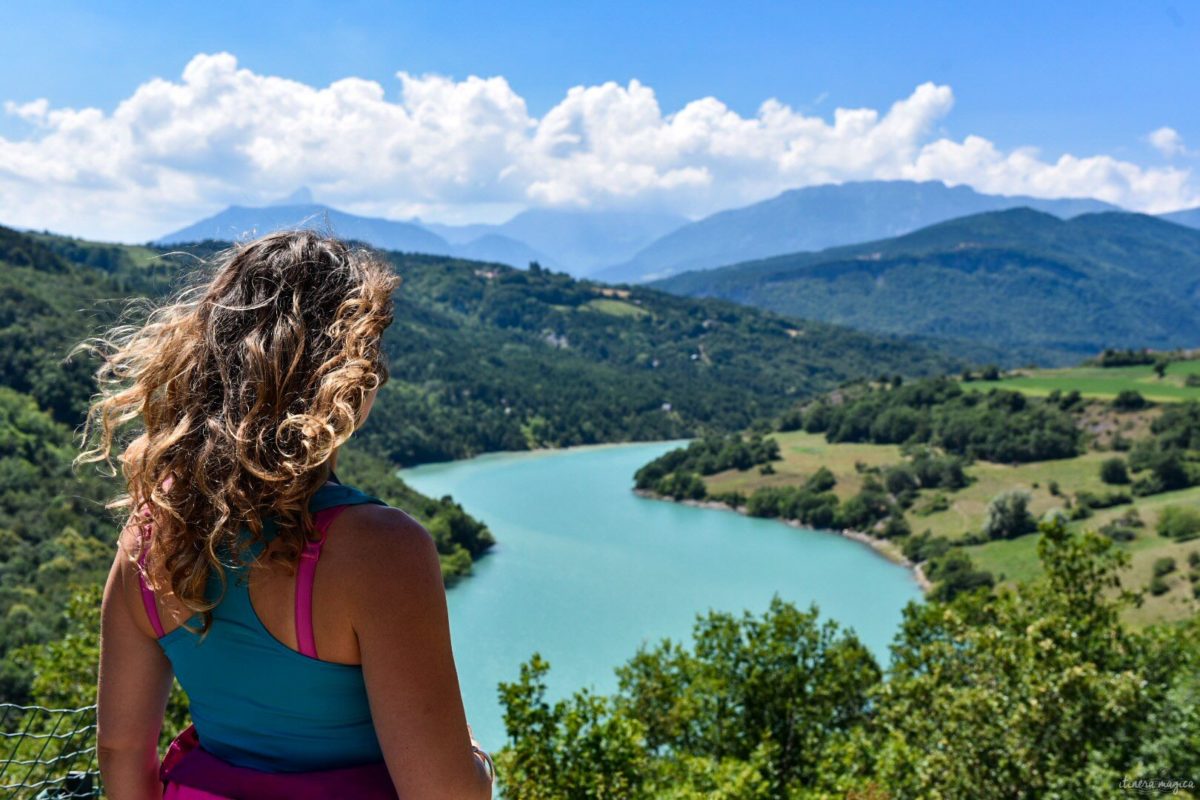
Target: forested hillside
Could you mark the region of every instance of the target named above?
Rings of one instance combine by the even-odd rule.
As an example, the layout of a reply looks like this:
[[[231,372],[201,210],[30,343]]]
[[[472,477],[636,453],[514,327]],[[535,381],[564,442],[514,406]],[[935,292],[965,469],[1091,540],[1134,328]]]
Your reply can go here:
[[[950,220],[900,237],[810,253],[801,253],[677,276],[653,285],[686,296],[719,297],[805,318],[819,319],[871,331],[942,339],[951,352],[975,356],[980,342],[1004,348],[1008,365],[1035,363],[1054,365],[1075,363],[1108,347],[1165,349],[1194,346],[1200,337],[1197,277],[1200,273],[1200,231],[1144,215],[1120,213],[1085,214],[1067,221],[1029,209],[1012,209]]]
[[[404,465],[460,457],[486,451],[688,436],[707,429],[734,431],[761,415],[775,413],[795,401],[857,377],[884,373],[927,374],[948,367],[953,361],[897,339],[872,336],[821,323],[802,322],[721,301],[683,299],[645,288],[616,289],[541,270],[524,271],[432,257],[392,255],[404,282],[397,294],[396,321],[385,336],[393,381],[385,386],[364,436],[374,451]]]

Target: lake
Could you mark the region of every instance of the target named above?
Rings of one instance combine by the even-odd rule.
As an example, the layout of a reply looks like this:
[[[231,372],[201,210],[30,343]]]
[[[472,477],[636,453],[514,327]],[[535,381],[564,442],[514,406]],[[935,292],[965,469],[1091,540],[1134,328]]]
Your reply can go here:
[[[537,650],[551,663],[547,684],[553,699],[586,685],[605,693],[617,687],[613,669],[632,657],[641,643],[666,637],[688,640],[696,614],[709,610],[764,612],[774,593],[803,607],[816,602],[823,615],[852,628],[883,663],[907,602],[922,597],[909,571],[884,559],[868,546],[830,533],[798,529],[778,522],[638,497],[631,491],[636,468],[682,442],[659,442],[492,455],[404,470],[399,474],[417,490],[434,497],[449,494],[490,527],[499,543],[448,595],[453,644],[468,718],[483,746],[497,750],[505,740],[496,684],[517,678],[520,664]]]

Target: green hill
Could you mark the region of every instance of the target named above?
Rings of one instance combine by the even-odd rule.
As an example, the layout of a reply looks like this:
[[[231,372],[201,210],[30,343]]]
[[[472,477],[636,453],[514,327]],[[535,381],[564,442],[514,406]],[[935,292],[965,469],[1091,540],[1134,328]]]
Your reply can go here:
[[[1143,215],[1114,212],[1082,215],[1066,221],[1029,209],[1014,209],[962,217],[895,238],[810,253],[800,253],[667,278],[652,285],[681,295],[723,298],[796,316],[823,320],[874,332],[927,337],[943,341],[949,351],[977,359],[981,343],[1004,349],[1007,364],[1035,362],[1050,365],[1074,363],[1107,347],[1148,347],[1159,349],[1193,346],[1200,341],[1200,317],[1196,289],[1200,268],[1200,231]]]

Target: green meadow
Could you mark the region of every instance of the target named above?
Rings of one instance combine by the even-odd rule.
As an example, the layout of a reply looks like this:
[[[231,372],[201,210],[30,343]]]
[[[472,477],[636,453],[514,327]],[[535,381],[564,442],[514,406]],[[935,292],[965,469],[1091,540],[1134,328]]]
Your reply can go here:
[[[1200,376],[1200,360],[1171,361],[1163,377],[1159,379],[1151,365],[1115,367],[1086,366],[1054,369],[1036,369],[1020,370],[999,380],[976,380],[959,382],[965,390],[987,391],[993,388],[1011,389],[1031,395],[1044,396],[1056,391],[1067,393],[1073,390],[1088,398],[1111,399],[1127,389],[1137,391],[1150,401],[1175,402],[1200,399],[1200,386],[1186,386],[1188,375]]]
[[[1101,494],[1113,488],[1099,479],[1100,464],[1113,453],[1090,450],[1079,457],[1008,466],[978,460],[965,469],[972,483],[958,491],[924,490],[905,516],[915,534],[926,530],[955,541],[983,527],[990,499],[1003,492],[1016,489],[1030,493],[1030,510],[1036,517],[1066,504],[1065,498],[1081,491]],[[1200,610],[1200,602],[1193,598],[1186,557],[1193,551],[1200,551],[1200,539],[1181,543],[1159,536],[1154,529],[1161,509],[1175,504],[1200,508],[1200,486],[1179,491],[1134,498],[1134,502],[1092,512],[1094,516],[1069,523],[1075,529],[1095,529],[1135,508],[1144,523],[1132,541],[1120,544],[1132,557],[1122,579],[1124,587],[1141,591],[1149,585],[1155,560],[1166,557],[1176,558],[1177,570],[1163,577],[1170,590],[1154,597],[1147,590],[1143,604],[1129,612],[1130,621],[1143,625],[1154,621],[1182,619]],[[703,478],[709,495],[738,490],[747,496],[759,487],[796,485],[823,466],[833,472],[838,482],[834,490],[843,501],[859,491],[866,471],[902,461],[899,446],[867,444],[829,444],[822,435],[797,431],[771,434],[779,442],[782,460],[771,463],[775,474],[762,475],[758,469],[725,471]],[[1009,583],[1034,576],[1041,570],[1037,552],[1037,533],[1009,540],[999,540],[966,548],[979,568],[991,571],[998,581]],[[938,494],[945,498],[944,504],[935,502]]]

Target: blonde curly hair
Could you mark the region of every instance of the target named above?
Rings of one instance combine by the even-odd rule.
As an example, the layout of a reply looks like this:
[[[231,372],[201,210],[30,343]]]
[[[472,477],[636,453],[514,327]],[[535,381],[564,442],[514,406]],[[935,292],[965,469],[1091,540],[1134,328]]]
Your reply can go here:
[[[276,232],[231,248],[212,258],[190,284],[159,306],[144,301],[131,303],[121,324],[75,348],[99,353],[98,386],[82,429],[82,450],[74,464],[101,462],[115,475],[111,459],[117,450],[126,490],[107,506],[128,509],[128,522],[147,531],[131,554],[154,589],[169,591],[184,607],[201,616],[206,631],[218,598],[207,594],[208,579],[215,574],[224,588],[226,567],[245,562],[247,548],[264,540],[264,518],[274,516],[281,545],[271,558],[294,566],[313,527],[307,502],[329,476],[331,454],[354,433],[368,396],[388,379],[380,337],[393,319],[392,292],[400,281],[388,264],[367,251],[310,230]]]

